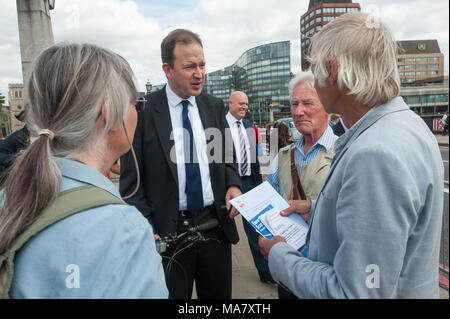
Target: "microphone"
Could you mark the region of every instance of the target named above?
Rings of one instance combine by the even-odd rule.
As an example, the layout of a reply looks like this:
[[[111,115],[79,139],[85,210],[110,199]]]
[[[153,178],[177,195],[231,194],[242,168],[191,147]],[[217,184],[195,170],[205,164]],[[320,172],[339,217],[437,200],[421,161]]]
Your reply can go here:
[[[204,223],[199,225],[196,227],[198,231],[202,231],[214,228],[218,226],[219,225],[219,221],[216,219],[214,218]]]
[[[219,221],[217,219],[213,218],[206,222],[196,226],[190,227],[188,231],[190,233],[194,233],[198,231],[202,231],[211,229],[216,227],[219,225]]]

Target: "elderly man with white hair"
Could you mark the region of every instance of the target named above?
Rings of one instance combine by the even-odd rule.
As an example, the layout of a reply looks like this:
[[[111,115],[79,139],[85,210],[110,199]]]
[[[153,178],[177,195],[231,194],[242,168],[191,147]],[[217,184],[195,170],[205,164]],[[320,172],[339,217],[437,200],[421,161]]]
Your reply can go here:
[[[310,60],[316,80],[316,89],[327,112],[341,114],[350,128],[336,142],[333,162],[316,201],[296,201],[296,212],[310,213],[307,243],[308,258],[304,258],[279,237],[271,240],[260,238],[261,251],[268,257],[270,270],[274,279],[284,284],[300,298],[439,298],[438,268],[443,206],[443,165],[436,140],[422,119],[414,114],[399,96],[400,82],[397,67],[397,48],[391,33],[384,24],[365,13],[347,13],[327,24],[313,37]]]
[[[314,87],[314,75],[309,71],[299,73],[290,81],[288,86],[290,95],[291,113],[295,126],[301,134],[300,138],[296,144],[281,148],[274,160],[271,174],[268,174],[267,180],[292,206],[286,213],[295,210],[296,206],[303,203],[294,200],[315,200],[318,195],[321,185],[329,170],[334,153],[334,144],[337,138],[328,124],[328,115],[325,110]],[[289,299],[293,296],[280,286],[278,290],[280,299]],[[309,213],[302,216],[307,220]]]
[[[314,75],[310,71],[298,73],[290,82],[288,86],[290,95],[291,113],[295,126],[301,134],[300,138],[296,144],[287,146],[281,149],[278,154],[274,159],[271,171],[266,180],[288,201],[299,200],[301,196],[294,184],[291,173],[291,160],[293,158],[305,197],[310,200],[316,199],[321,185],[329,170],[334,153],[334,143],[338,137],[333,134],[332,128],[328,124],[328,115],[325,110],[314,87]]]

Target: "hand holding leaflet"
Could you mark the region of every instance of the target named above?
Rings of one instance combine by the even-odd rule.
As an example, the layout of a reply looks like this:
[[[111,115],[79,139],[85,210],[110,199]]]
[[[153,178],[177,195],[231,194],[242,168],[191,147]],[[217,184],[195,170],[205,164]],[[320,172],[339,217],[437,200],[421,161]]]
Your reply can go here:
[[[268,212],[262,216],[263,223],[270,231],[274,235],[281,236],[285,238],[287,243],[293,247],[297,249],[296,247],[302,247],[305,243],[307,231],[308,227],[298,223],[291,218],[283,216],[281,216],[279,211],[273,210]]]
[[[289,205],[271,186],[268,182],[264,182],[250,191],[240,196],[230,200],[230,204],[234,206],[245,219],[264,237],[269,239],[276,235],[282,236],[286,238],[287,243],[297,250],[298,250],[304,245],[308,226],[305,222],[299,215],[294,213],[286,217],[280,215],[281,211],[287,209]]]

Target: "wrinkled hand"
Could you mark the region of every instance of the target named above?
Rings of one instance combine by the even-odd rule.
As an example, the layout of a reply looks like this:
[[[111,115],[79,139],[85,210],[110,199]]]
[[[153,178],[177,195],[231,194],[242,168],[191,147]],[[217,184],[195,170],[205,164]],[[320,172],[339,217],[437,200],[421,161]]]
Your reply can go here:
[[[265,237],[260,236],[258,240],[258,246],[259,244],[261,254],[263,255],[265,260],[268,260],[268,256],[270,251],[273,246],[279,242],[286,242],[286,238],[279,236],[275,236],[271,239],[263,238]]]
[[[308,222],[310,214],[311,205],[311,201],[309,200],[289,200],[288,203],[291,206],[279,213],[283,216],[288,216],[292,213],[295,212],[299,214],[306,222]]]
[[[227,191],[225,198],[226,202],[226,207],[229,212],[231,206],[232,205],[228,202],[232,199],[241,195],[242,195],[242,193],[240,189],[236,186],[230,186]],[[229,216],[231,220],[232,219],[239,214],[239,213],[233,206]]]

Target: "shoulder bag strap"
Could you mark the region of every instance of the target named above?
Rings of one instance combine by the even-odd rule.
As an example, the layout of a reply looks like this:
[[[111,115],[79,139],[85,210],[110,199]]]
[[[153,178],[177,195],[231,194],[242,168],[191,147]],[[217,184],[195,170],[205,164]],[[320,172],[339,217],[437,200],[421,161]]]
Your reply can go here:
[[[298,200],[300,194],[300,199],[305,200],[306,200],[306,196],[304,190],[300,181],[299,175],[295,164],[295,149],[291,150],[290,149],[291,159],[291,173],[293,184],[293,198],[294,200]]]

